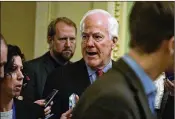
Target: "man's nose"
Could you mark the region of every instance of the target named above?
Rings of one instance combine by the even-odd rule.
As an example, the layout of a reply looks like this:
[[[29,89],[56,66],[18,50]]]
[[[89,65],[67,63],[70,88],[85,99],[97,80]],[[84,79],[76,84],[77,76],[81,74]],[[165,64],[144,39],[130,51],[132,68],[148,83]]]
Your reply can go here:
[[[65,44],[66,47],[70,47],[71,43],[70,44],[70,39],[68,37]]]
[[[94,46],[94,41],[92,37],[89,37],[89,39],[87,39],[87,46]]]

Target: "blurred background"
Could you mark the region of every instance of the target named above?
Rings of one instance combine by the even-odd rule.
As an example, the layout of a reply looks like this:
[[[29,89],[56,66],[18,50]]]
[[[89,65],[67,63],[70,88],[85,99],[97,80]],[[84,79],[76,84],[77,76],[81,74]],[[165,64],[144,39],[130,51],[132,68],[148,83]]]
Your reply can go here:
[[[42,55],[48,50],[47,37],[47,26],[51,20],[57,17],[61,17],[65,16],[71,19],[76,23],[78,28],[77,41],[77,46],[75,54],[71,60],[74,61],[80,60],[82,56],[81,53],[81,44],[80,46],[81,41],[79,29],[79,23],[82,17],[88,10],[100,8],[106,10],[114,16],[118,20],[119,24],[119,40],[116,47],[113,52],[112,58],[115,60],[126,52],[128,51],[128,43],[129,39],[128,28],[128,16],[130,12],[133,2],[94,2],[90,1],[84,2],[31,2],[6,2],[2,1],[4,2],[0,2],[0,13],[1,15],[0,20],[0,24],[1,32],[4,36],[9,44],[15,44],[19,46],[22,50],[26,56],[26,60],[32,59]]]

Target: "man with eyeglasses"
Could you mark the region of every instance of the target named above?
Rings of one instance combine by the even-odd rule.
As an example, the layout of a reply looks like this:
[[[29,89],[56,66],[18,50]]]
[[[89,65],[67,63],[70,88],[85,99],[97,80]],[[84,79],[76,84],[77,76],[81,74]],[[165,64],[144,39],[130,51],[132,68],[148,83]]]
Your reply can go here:
[[[24,89],[22,93],[23,99],[29,101],[33,101],[41,99],[43,91],[47,76],[51,72],[57,67],[63,66],[69,64],[71,64],[70,60],[74,54],[76,46],[76,41],[77,29],[76,25],[73,21],[68,18],[64,17],[59,17],[52,21],[51,21],[48,27],[47,32],[47,41],[49,45],[49,51],[44,54],[44,55],[40,57],[27,62],[24,65],[24,70],[30,79],[30,80]]]

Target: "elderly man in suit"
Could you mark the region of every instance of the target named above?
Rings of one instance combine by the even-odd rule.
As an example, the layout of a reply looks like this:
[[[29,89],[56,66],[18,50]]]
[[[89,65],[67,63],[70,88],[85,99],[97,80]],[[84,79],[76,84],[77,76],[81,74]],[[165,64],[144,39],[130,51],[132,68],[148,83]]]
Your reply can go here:
[[[30,101],[34,101],[42,98],[42,94],[44,89],[44,87],[48,74],[52,72],[55,68],[69,64],[71,64],[71,62],[69,61],[72,57],[75,51],[76,45],[76,39],[77,29],[76,25],[73,21],[66,17],[59,17],[50,22],[50,23],[48,27],[47,36],[47,41],[49,45],[49,51],[42,56],[40,57],[27,62],[24,65],[24,70],[30,79],[30,80],[22,92],[22,97],[23,95],[24,100]]]
[[[174,2],[156,2],[136,2],[133,7],[130,14],[129,21],[129,28],[131,36],[130,41],[130,48],[129,52],[121,58],[113,65],[112,70],[105,74],[101,77],[89,87],[87,89],[78,102],[73,111],[71,119],[155,119],[154,104],[156,89],[153,82],[159,75],[169,67],[172,67],[174,63]]]
[[[54,88],[59,90],[58,94],[54,100],[54,104],[52,108],[53,113],[55,113],[55,117],[52,118],[57,119],[61,116],[61,114],[69,109],[69,97],[74,93],[78,95],[79,97],[84,92],[87,87],[95,81],[97,77],[102,75],[102,74],[107,72],[112,66],[113,62],[111,58],[112,49],[115,47],[118,36],[118,24],[117,20],[104,10],[98,9],[94,9],[96,10],[89,11],[82,19],[80,23],[81,37],[82,35],[81,47],[82,51],[83,59],[72,64],[57,69],[48,76],[48,79],[45,86],[44,93],[44,97],[48,95]]]

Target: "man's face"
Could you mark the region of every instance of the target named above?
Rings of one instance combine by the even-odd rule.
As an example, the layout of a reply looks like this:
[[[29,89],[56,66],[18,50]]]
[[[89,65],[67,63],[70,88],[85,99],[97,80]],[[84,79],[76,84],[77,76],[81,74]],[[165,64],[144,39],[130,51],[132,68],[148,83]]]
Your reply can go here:
[[[174,72],[174,67],[175,69],[174,64],[174,37],[170,38],[172,39],[167,40],[163,40],[161,44],[159,49],[157,51],[157,55],[155,55],[157,62],[159,62],[159,68],[160,72]]]
[[[111,57],[111,53],[112,49],[115,45],[115,44],[114,40],[110,39],[108,29],[108,24],[107,18],[103,15],[95,14],[87,17],[84,21],[83,30],[81,36],[82,34],[82,41],[81,45],[82,49],[82,54],[85,61],[87,65],[94,69],[98,68],[102,68],[110,61]]]
[[[51,46],[51,50],[53,51],[54,55],[56,58],[60,58],[61,55],[62,60],[69,61],[71,57],[72,57],[75,51],[76,45],[76,31],[74,27],[68,25],[63,22],[58,22],[56,25],[56,33],[52,39],[50,46]]]
[[[4,77],[4,66],[7,61],[7,49],[6,45],[1,41],[3,40],[0,40],[0,79]]]

